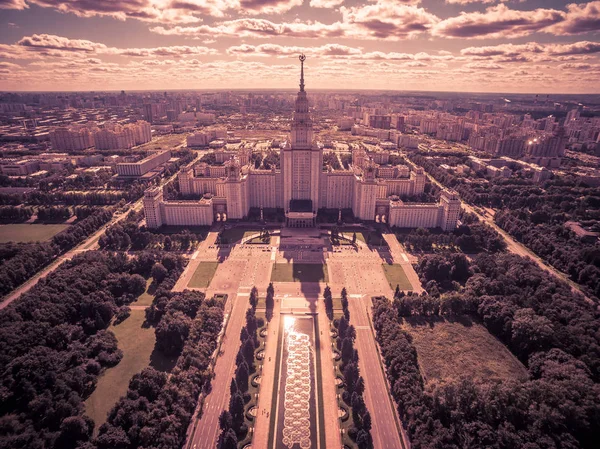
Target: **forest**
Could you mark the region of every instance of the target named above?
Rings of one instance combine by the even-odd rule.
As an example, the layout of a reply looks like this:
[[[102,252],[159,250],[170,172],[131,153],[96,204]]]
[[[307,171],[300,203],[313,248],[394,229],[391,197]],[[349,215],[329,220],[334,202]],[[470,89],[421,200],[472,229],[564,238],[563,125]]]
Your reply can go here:
[[[122,253],[90,252],[75,255],[16,301],[0,312],[0,448],[75,448],[90,440],[93,427],[91,419],[84,415],[83,401],[93,392],[98,377],[103,370],[117,364],[122,356],[114,336],[107,328],[117,309],[132,302],[146,289],[144,276],[147,270],[159,260],[156,255],[148,254],[130,259]]]
[[[88,208],[84,208],[80,211],[85,218],[78,221],[46,242],[22,243],[12,243],[0,244],[0,252],[7,256],[0,265],[0,296],[5,295],[20,285],[59,256],[74,247],[96,231],[111,219],[113,213],[112,209],[99,208],[91,212]]]
[[[454,447],[529,448],[596,448],[600,443],[600,385],[600,350],[599,315],[595,307],[561,281],[541,269],[530,260],[511,254],[478,254],[470,261],[460,254],[454,254],[452,259],[438,255],[427,255],[420,260],[417,270],[429,294],[415,295],[397,292],[392,303],[383,298],[373,300],[374,324],[399,413],[415,448]],[[418,355],[409,335],[400,326],[404,318],[418,316],[434,319],[439,316],[458,317],[465,315],[480,322],[523,362],[530,372],[528,380],[495,383],[470,379],[467,372],[463,379],[426,387],[419,371]]]
[[[554,178],[538,184],[527,178],[518,177],[484,180],[470,179],[470,183],[437,166],[437,162],[420,154],[411,156],[411,160],[420,165],[439,182],[458,191],[464,202],[479,206],[496,208],[495,222],[518,241],[525,245],[555,268],[565,273],[574,281],[582,285],[587,294],[600,297],[600,244],[596,242],[587,242],[580,239],[564,225],[568,220],[592,225],[592,230],[600,231],[600,188],[588,186],[569,176]]]
[[[101,426],[97,438],[79,449],[132,449],[136,448],[177,449],[183,445],[188,427],[193,417],[200,393],[210,391],[212,355],[217,346],[217,338],[223,322],[223,303],[213,298],[207,300],[201,292],[185,291],[180,293],[170,293],[161,317],[153,316],[158,322],[156,326],[156,349],[167,355],[179,355],[175,366],[168,374],[149,366],[131,379],[128,391],[110,411],[107,422]]]

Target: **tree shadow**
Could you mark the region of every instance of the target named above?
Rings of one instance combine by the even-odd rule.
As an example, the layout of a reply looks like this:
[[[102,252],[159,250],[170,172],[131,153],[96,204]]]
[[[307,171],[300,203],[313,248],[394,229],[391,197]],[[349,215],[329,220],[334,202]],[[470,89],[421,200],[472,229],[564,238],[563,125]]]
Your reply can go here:
[[[150,366],[154,368],[159,371],[168,373],[172,371],[176,364],[179,355],[174,355],[170,357],[165,356],[162,352],[155,347],[150,357]]]

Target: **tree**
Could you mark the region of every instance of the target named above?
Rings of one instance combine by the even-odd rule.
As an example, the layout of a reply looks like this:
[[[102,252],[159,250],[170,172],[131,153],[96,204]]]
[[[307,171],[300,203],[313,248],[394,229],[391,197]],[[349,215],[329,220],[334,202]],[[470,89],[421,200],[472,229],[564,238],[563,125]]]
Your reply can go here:
[[[227,410],[223,410],[220,415],[219,418],[219,426],[222,431],[226,431],[231,428],[232,428],[232,417],[229,411]]]
[[[169,355],[179,354],[183,348],[185,342],[189,334],[191,323],[191,319],[181,312],[167,313],[161,320],[157,326],[155,331],[156,337],[156,345],[164,354]]]
[[[245,361],[240,364],[238,364],[236,370],[235,375],[235,379],[240,392],[246,393],[248,389],[248,385],[249,369],[248,365]],[[232,414],[233,416],[233,411]]]
[[[168,273],[167,269],[160,263],[156,262],[153,267],[152,266],[151,275],[154,280],[157,284],[159,284],[164,280]]]

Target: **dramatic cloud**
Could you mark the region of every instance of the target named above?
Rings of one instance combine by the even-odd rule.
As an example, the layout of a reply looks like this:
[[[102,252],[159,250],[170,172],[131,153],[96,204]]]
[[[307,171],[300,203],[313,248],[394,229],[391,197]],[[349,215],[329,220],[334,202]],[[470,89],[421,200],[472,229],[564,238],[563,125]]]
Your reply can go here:
[[[329,44],[318,47],[308,47],[286,46],[271,44],[263,44],[256,46],[244,44],[243,45],[230,47],[227,51],[228,54],[236,55],[249,56],[296,56],[302,53],[311,56],[317,56],[321,57],[326,56],[338,56],[361,55],[363,50],[338,44]]]
[[[548,31],[553,33],[567,35],[586,33],[600,30],[600,1],[593,1],[591,2],[578,4],[574,3],[567,5],[567,13],[564,21],[549,29]]]
[[[30,54],[41,53],[47,57],[63,57],[67,55],[80,53],[87,54],[92,53],[99,54],[141,57],[180,57],[200,55],[214,55],[219,53],[216,49],[200,46],[177,46],[146,48],[125,48],[107,47],[106,45],[86,40],[74,39],[53,35],[43,34],[23,37],[16,45],[0,45],[0,57],[5,57],[11,59],[29,59]]]
[[[86,40],[72,39],[54,35],[42,34],[35,34],[28,37],[24,37],[17,43],[19,45],[36,49],[51,49],[69,51],[76,51],[93,52],[107,48],[105,44],[100,44]]]
[[[470,47],[461,50],[461,55],[478,59],[493,59],[498,62],[514,62],[543,61],[547,62],[568,60],[582,59],[582,55],[587,55],[600,53],[600,42],[581,41],[568,44],[541,44],[534,42],[516,45],[512,44],[502,44],[494,46]]]
[[[420,34],[426,32],[439,21],[438,17],[428,12],[423,8],[407,5],[403,2],[398,0],[379,0],[375,3],[356,7],[340,7],[343,17],[343,23],[349,26],[348,34],[353,36],[377,39],[390,39],[395,40],[415,37]]]
[[[600,42],[583,41],[567,44],[557,44],[547,45],[546,49],[548,53],[556,55],[577,55],[599,53],[600,51]]]
[[[450,60],[455,59],[454,56],[448,54],[440,55],[432,55],[422,52],[414,54],[393,52],[364,52],[362,48],[352,47],[336,44],[330,44],[313,47],[285,46],[274,44],[265,44],[257,45],[242,44],[242,45],[229,47],[226,52],[231,55],[246,57],[257,57],[257,56],[286,58],[287,57],[296,57],[298,54],[303,53],[312,58],[326,58],[330,62],[340,59],[356,61],[362,60],[401,61],[413,62],[412,66],[422,66],[426,65],[421,61],[429,61]]]
[[[540,8],[532,11],[513,10],[502,4],[491,7],[487,8],[485,12],[474,12],[470,13],[462,12],[459,16],[446,19],[438,23],[433,30],[433,35],[440,37],[453,38],[514,38],[528,35],[534,32],[539,31],[563,21],[566,13],[557,10]]]
[[[213,37],[237,37],[269,38],[280,36],[299,38],[327,38],[340,37],[344,35],[343,25],[339,22],[331,24],[325,24],[318,22],[304,22],[276,23],[263,19],[245,18],[222,22],[217,25],[203,25],[191,27],[186,27],[178,26],[170,28],[158,27],[150,28],[153,32],[164,35],[178,35],[196,38]]]

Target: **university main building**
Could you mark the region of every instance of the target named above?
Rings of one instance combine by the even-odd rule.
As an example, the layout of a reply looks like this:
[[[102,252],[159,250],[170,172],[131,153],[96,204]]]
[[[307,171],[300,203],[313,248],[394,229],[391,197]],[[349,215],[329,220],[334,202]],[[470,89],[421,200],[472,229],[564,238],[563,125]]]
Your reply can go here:
[[[399,197],[418,195],[424,192],[426,176],[421,167],[383,164],[389,155],[379,155],[377,162],[361,147],[352,150],[352,163],[346,168],[334,169],[329,166],[323,167],[323,147],[313,139],[313,124],[309,111],[309,104],[304,86],[303,65],[305,57],[301,55],[300,90],[297,95],[289,140],[283,144],[280,154],[280,168],[256,169],[250,161],[251,151],[242,147],[234,153],[221,150],[215,152],[215,164],[197,163],[183,168],[178,175],[180,193],[185,196],[196,195],[202,199],[193,201],[165,201],[160,188],[150,188],[145,192],[144,205],[147,227],[157,228],[163,225],[210,225],[214,222],[241,219],[247,216],[251,208],[275,208],[284,209],[287,227],[315,227],[318,209],[351,209],[356,217],[362,220],[379,222],[403,228],[439,228],[450,231],[456,227],[461,205],[457,194],[448,190],[441,191],[439,203],[404,203]]]

